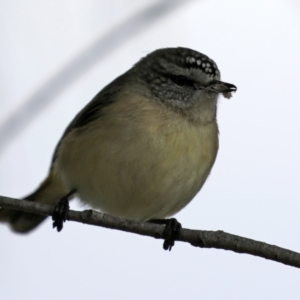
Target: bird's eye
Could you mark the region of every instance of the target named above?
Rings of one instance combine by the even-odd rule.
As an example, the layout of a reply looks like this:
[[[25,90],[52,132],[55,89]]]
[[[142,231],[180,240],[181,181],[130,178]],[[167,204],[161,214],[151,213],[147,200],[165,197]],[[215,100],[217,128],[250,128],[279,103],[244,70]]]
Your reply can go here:
[[[171,76],[171,80],[177,85],[181,87],[186,86],[194,86],[194,81],[190,79],[185,76],[181,75],[173,75],[175,76]]]

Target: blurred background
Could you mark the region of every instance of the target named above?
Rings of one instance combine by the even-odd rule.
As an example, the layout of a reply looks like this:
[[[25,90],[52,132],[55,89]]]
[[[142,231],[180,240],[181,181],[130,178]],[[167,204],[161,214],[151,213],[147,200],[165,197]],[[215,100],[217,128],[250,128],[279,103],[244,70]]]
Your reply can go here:
[[[219,65],[223,80],[235,84],[239,89],[230,100],[220,97],[218,113],[220,132],[220,148],[216,163],[208,180],[202,190],[188,206],[176,216],[186,229],[220,230],[273,244],[300,252],[300,133],[300,2],[295,0],[237,0],[141,1],[137,0],[83,1],[17,1],[1,0],[0,5],[0,97],[0,195],[20,198],[34,190],[46,175],[55,146],[65,128],[75,115],[98,91],[148,53],[158,48],[183,46],[194,49],[211,57]],[[300,270],[252,256],[214,249],[201,249],[177,242],[171,253],[162,250],[162,241],[117,231],[69,222],[61,233],[57,234],[49,220],[33,232],[25,236],[14,234],[4,225],[0,224],[0,299],[84,299],[88,298],[115,299],[300,299]],[[82,209],[81,205],[71,202],[72,209]]]

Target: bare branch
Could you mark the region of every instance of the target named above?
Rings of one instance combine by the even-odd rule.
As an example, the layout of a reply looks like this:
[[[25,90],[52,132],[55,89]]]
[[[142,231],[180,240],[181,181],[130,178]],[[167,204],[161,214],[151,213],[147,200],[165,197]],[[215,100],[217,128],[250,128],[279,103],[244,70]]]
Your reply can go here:
[[[272,245],[227,233],[222,231],[208,231],[198,230],[182,229],[177,240],[189,243],[194,246],[204,248],[212,248],[230,250],[239,253],[245,253],[271,260],[295,267],[300,268],[300,254],[289,250]],[[91,210],[86,210],[81,212],[77,211],[69,211],[68,220],[107,228],[120,230],[137,234],[153,237],[159,239],[163,239],[164,226],[145,222],[139,222],[115,217]],[[0,196],[0,207],[23,211],[41,215],[52,216],[54,206],[50,205],[37,203]]]

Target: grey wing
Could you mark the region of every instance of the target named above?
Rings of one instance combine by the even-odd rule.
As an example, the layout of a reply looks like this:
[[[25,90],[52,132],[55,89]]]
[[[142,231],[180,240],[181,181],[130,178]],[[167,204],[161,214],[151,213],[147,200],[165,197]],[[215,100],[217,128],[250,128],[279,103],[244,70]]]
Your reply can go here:
[[[59,142],[58,143],[54,152],[51,164],[52,165],[56,158],[62,139],[71,131],[76,128],[82,127],[93,121],[99,117],[99,112],[105,107],[110,105],[114,103],[115,95],[119,93],[123,88],[125,84],[128,80],[129,75],[129,71],[122,75],[117,78],[101,90],[88,104],[79,112],[68,126],[64,132]]]

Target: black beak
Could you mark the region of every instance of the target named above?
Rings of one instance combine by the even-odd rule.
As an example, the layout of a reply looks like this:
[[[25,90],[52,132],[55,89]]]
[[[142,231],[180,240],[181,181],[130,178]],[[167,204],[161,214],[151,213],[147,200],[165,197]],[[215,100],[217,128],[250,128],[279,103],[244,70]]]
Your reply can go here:
[[[207,85],[199,89],[201,89],[205,91],[219,94],[223,94],[224,97],[229,99],[230,98],[232,97],[232,92],[236,92],[237,91],[237,87],[235,85],[228,83],[216,80],[210,81]]]
[[[214,80],[210,82],[204,89],[205,90],[217,93],[227,94],[228,93],[235,92],[237,91],[237,87],[235,85],[228,83],[216,80]]]

